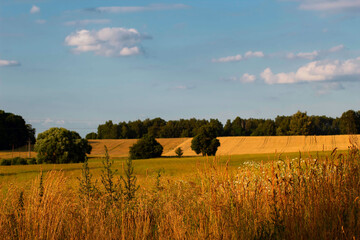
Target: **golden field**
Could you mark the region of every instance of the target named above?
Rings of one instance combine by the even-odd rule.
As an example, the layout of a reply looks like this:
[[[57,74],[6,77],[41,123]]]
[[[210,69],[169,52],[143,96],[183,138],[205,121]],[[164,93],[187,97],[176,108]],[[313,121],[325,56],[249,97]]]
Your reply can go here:
[[[360,135],[331,135],[327,136],[257,136],[251,137],[247,136],[233,137],[217,137],[220,141],[221,145],[217,151],[217,155],[233,155],[252,154],[277,153],[303,152],[324,151],[331,151],[335,148],[342,150],[346,150],[351,143],[360,139]],[[138,139],[106,139],[89,140],[89,142],[93,147],[90,157],[104,157],[104,145],[106,145],[109,151],[110,157],[127,157],[129,152],[129,147],[133,145]],[[163,156],[175,156],[175,149],[181,147],[184,152],[184,156],[196,156],[196,154],[191,148],[191,142],[192,138],[159,138],[158,141],[164,147]],[[0,158],[6,158],[21,157],[28,158],[29,154],[26,147],[23,147],[12,152],[11,150],[5,151],[0,151]],[[32,151],[30,157],[36,157],[36,153]]]
[[[345,151],[352,142],[356,142],[360,135],[332,135],[330,136],[261,136],[247,137],[218,137],[221,145],[217,151],[217,155],[239,155],[246,154],[279,153],[299,152],[326,151],[331,151],[335,148]],[[134,139],[121,139],[111,140],[106,139],[102,140],[89,140],[89,142],[93,148],[90,156],[95,157],[104,156],[104,146],[105,144],[109,150],[110,157],[124,157],[128,156],[129,148],[131,146],[138,140]],[[184,156],[195,156],[196,154],[191,148],[191,142],[192,138],[159,138],[158,141],[164,147],[163,156],[175,156],[174,150],[180,146],[184,152]]]

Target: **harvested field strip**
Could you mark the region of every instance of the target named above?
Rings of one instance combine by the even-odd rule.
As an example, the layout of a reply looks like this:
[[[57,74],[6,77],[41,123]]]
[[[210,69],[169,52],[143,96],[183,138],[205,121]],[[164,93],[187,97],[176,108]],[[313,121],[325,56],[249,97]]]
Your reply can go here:
[[[234,137],[219,137],[221,145],[218,150],[217,154],[222,155],[235,155],[248,154],[271,153],[279,152],[278,153],[319,151],[331,151],[336,147],[341,150],[346,150],[351,143],[352,142],[357,142],[360,135],[338,135],[334,136],[278,136]],[[121,139],[117,140],[88,140],[93,147],[90,157],[96,157],[103,156],[104,152],[104,144],[111,150],[109,152],[112,157],[124,157],[128,156],[129,147],[133,145],[138,140],[132,139]],[[161,138],[157,139],[164,148],[163,156],[175,156],[174,150],[180,146],[184,152],[184,156],[196,156],[195,152],[191,150],[191,142],[192,138]]]

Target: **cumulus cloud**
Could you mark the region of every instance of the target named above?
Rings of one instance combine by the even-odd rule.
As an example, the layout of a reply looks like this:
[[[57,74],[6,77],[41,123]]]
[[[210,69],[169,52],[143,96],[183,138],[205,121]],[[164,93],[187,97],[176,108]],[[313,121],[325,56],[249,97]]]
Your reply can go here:
[[[250,75],[252,74],[245,73],[240,79],[241,82],[246,83],[251,83],[255,81],[256,80],[256,76],[254,75]]]
[[[254,82],[256,80],[256,76],[254,75],[248,74],[250,73],[246,73],[244,74],[240,77],[234,77],[236,76],[225,78],[221,78],[221,80],[229,82],[229,81],[233,82],[250,83]]]
[[[357,77],[360,81],[360,57],[353,59],[349,59],[345,61],[334,60],[330,61],[314,61],[307,64],[301,67],[295,72],[284,73],[280,73],[274,74],[270,68],[266,68],[261,74],[261,78],[268,84],[288,84],[302,82],[316,82],[336,80],[346,79],[352,77]]]
[[[174,87],[171,89],[178,90],[190,90],[195,88],[195,86],[191,85],[190,86],[186,85],[179,85]]]
[[[85,10],[90,11],[91,11],[103,13],[131,13],[135,12],[154,11],[168,10],[185,9],[190,7],[188,5],[180,4],[151,4],[153,5],[143,6],[115,6],[105,7],[89,8]]]
[[[37,6],[33,5],[31,9],[30,8],[30,13],[33,14],[39,13],[40,12],[40,8]]]
[[[261,58],[264,57],[264,53],[260,51],[252,52],[253,51],[249,51],[245,53],[245,58],[257,57]]]
[[[65,39],[65,44],[74,47],[72,51],[76,53],[89,52],[93,52],[97,55],[108,56],[125,56],[136,55],[142,53],[139,46],[142,40],[151,38],[149,36],[143,35],[139,33],[136,29],[116,28],[104,28],[97,31],[95,30],[87,30],[85,29],[77,31],[69,35]]]
[[[300,4],[299,8],[303,10],[331,12],[348,11],[352,11],[356,9],[359,10],[360,8],[360,1],[358,0],[301,0],[301,4]]]
[[[79,25],[82,26],[90,24],[106,24],[111,22],[110,19],[85,19],[83,20],[78,20],[65,22],[64,25],[69,26]]]
[[[315,50],[311,52],[301,52],[294,54],[296,53],[288,53],[287,56],[288,59],[302,59],[313,60],[329,53],[333,53],[338,52],[344,49],[344,45],[342,44],[340,45],[338,45],[326,50]]]
[[[10,60],[6,60],[0,59],[0,67],[4,67],[15,66],[20,66],[20,63],[17,61]]]
[[[243,57],[241,54],[239,54],[232,56],[223,57],[216,59],[212,59],[212,62],[232,62],[245,60],[251,58],[262,58],[265,56],[263,52],[259,51],[254,51],[256,52],[250,51],[247,51]]]

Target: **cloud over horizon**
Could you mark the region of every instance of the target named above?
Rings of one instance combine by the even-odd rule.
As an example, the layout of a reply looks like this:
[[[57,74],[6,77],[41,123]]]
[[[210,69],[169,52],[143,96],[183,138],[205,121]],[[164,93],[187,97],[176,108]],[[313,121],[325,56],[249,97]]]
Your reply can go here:
[[[360,1],[358,0],[300,0],[301,4],[299,5],[299,9],[303,10],[314,11],[333,12],[348,11],[360,10]]]
[[[87,11],[103,13],[132,13],[136,12],[153,11],[172,10],[181,9],[185,9],[190,8],[190,6],[183,4],[150,4],[152,5],[144,6],[116,6],[102,7],[90,8],[84,9]]]
[[[315,50],[311,52],[300,52],[296,54],[294,53],[288,53],[286,57],[289,59],[302,59],[313,60],[327,54],[332,53],[338,52],[344,49],[344,45],[342,44],[336,46],[329,48],[331,49],[323,50]]]
[[[146,35],[140,34],[137,30],[132,28],[128,29],[119,27],[118,28],[114,27],[115,28],[103,28],[97,31],[95,30],[89,30],[83,29],[70,34],[65,39],[65,44],[73,47],[73,53],[93,52],[98,55],[109,57],[114,56],[126,56],[137,55],[141,53],[141,49],[140,45],[141,41],[147,39],[151,39],[151,37]]]
[[[212,62],[232,62],[245,60],[251,58],[262,58],[265,56],[263,52],[262,51],[258,51],[252,52],[254,51],[247,51],[243,57],[241,54],[239,54],[232,56],[223,57],[216,59],[212,59]]]
[[[20,66],[20,63],[18,61],[10,60],[6,60],[0,59],[0,67],[4,67],[15,66]]]
[[[33,14],[39,13],[40,12],[40,8],[37,6],[35,5],[34,4],[30,10],[30,13]]]
[[[336,80],[341,80],[348,79],[351,77],[356,78],[360,80],[360,57],[356,58],[343,61],[338,60],[318,61],[314,61],[307,64],[301,67],[295,72],[283,73],[285,72],[274,74],[270,68],[266,68],[261,74],[261,78],[268,84],[290,84],[302,82],[318,82]]]

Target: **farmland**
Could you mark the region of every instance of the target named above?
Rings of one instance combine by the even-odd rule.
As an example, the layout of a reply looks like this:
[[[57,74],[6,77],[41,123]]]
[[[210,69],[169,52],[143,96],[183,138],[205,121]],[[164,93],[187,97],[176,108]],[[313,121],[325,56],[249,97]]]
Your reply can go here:
[[[125,238],[142,239],[285,239],[347,239],[360,236],[360,226],[357,220],[360,216],[359,192],[360,186],[360,156],[356,146],[357,136],[299,137],[257,137],[241,138],[229,137],[219,138],[222,144],[217,157],[194,156],[189,147],[189,139],[158,139],[164,146],[165,157],[159,158],[133,161],[137,183],[140,187],[134,199],[128,200],[122,195],[124,188],[115,188],[114,192],[108,193],[102,182],[104,168],[102,162],[104,154],[103,146],[107,145],[114,163],[111,169],[116,170],[113,180],[115,185],[123,182],[118,178],[124,174],[127,149],[137,140],[91,140],[93,148],[89,162],[91,180],[98,192],[88,195],[82,195],[79,191],[79,179],[82,175],[83,164],[49,164],[0,167],[0,186],[1,190],[0,205],[0,234],[7,239],[67,239],[74,238],[99,239],[120,239]],[[172,157],[174,148],[181,146],[187,156],[180,158]],[[339,147],[337,151],[327,151],[333,147]],[[263,153],[253,153],[262,149]],[[39,178],[43,171],[43,180]],[[225,154],[231,152],[238,154]]]

